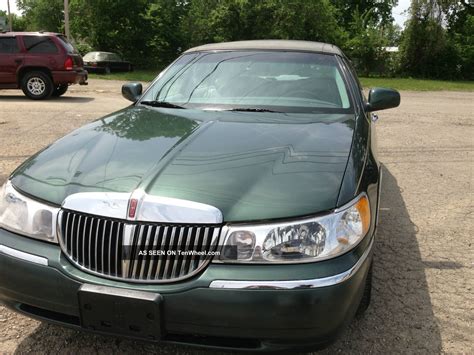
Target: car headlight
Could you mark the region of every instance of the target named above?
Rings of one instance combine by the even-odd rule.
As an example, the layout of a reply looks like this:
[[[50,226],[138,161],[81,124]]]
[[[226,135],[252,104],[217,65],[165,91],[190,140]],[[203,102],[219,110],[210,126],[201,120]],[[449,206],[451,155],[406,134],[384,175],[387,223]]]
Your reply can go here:
[[[21,194],[15,190],[10,181],[7,181],[0,189],[0,227],[13,232],[34,238],[44,240],[50,242],[57,243],[56,230],[56,222],[59,209],[36,201]]]
[[[222,237],[224,241],[219,258],[214,262],[261,263],[292,263],[317,261],[332,258],[340,255],[355,247],[369,231],[371,221],[369,200],[365,194],[361,194],[351,202],[327,215],[287,222],[249,225],[231,225],[224,228]]]

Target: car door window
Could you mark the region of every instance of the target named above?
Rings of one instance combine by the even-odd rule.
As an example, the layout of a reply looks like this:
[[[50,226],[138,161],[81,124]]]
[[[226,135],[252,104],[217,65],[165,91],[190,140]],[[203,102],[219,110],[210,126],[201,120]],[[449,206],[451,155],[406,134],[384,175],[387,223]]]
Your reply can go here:
[[[19,49],[18,44],[16,38],[12,37],[9,37],[5,38],[0,38],[0,54],[4,54],[17,53],[19,52]]]
[[[23,38],[26,49],[28,53],[39,53],[43,54],[48,53],[52,54],[53,53],[58,53],[58,49],[53,41],[50,37],[38,36],[24,36]]]
[[[106,59],[110,61],[114,61],[118,62],[122,60],[121,59],[117,54],[109,54],[107,55],[108,59]]]

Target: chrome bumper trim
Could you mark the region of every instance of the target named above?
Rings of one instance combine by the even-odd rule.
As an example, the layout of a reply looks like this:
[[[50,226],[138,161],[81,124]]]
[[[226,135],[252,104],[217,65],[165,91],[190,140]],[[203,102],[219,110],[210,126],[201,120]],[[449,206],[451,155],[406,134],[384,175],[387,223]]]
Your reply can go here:
[[[0,244],[0,253],[30,262],[41,265],[48,266],[48,259],[46,258],[31,254],[14,249]]]
[[[368,257],[373,246],[374,241],[373,237],[369,246],[353,267],[342,273],[327,277],[315,279],[303,280],[266,281],[248,281],[226,280],[218,280],[212,281],[209,288],[228,289],[302,289],[317,288],[337,285],[351,278],[361,267]]]

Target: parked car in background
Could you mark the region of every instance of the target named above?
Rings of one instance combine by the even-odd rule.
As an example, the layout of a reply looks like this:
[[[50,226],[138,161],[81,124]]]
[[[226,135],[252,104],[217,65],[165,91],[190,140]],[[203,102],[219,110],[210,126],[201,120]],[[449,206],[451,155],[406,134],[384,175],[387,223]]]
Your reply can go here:
[[[133,65],[129,62],[122,59],[118,54],[109,52],[89,52],[83,57],[84,61],[85,67],[89,72],[103,73],[108,74],[112,72],[126,72],[133,71]]]
[[[51,96],[60,96],[67,92],[69,85],[74,84],[87,85],[88,72],[84,69],[82,58],[71,43],[62,34],[37,32],[1,32],[0,37],[0,89],[22,89],[26,96],[35,100],[47,99]]]
[[[141,83],[125,83],[121,93],[134,104],[74,131],[33,156],[16,169],[0,191],[0,300],[12,309],[29,316],[75,328],[135,338],[250,351],[302,349],[324,346],[335,338],[354,316],[367,310],[371,297],[373,256],[382,177],[377,150],[372,112],[398,106],[401,96],[394,89],[372,88],[367,101],[353,68],[339,48],[325,43],[271,40],[211,44],[190,49],[163,71],[143,94]]]

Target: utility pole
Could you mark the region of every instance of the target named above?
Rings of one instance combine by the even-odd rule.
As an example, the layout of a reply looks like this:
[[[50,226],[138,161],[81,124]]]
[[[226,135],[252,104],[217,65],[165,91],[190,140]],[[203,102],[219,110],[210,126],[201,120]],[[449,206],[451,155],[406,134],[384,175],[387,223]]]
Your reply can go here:
[[[13,29],[12,24],[12,15],[10,9],[10,0],[7,0],[7,5],[9,21],[9,29],[11,33]]]
[[[64,14],[65,32],[66,38],[69,40],[71,40],[70,32],[69,19],[69,5],[68,0],[64,0]]]

